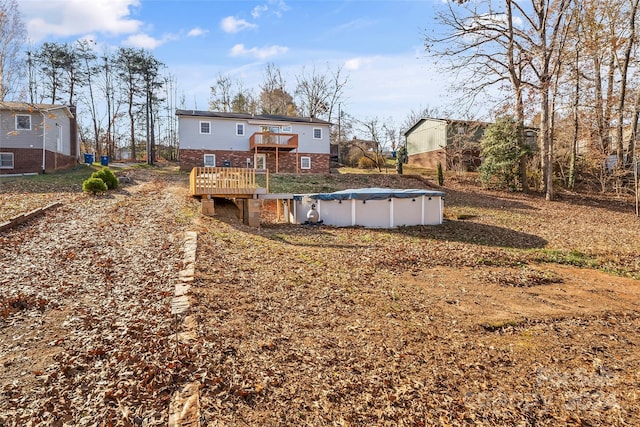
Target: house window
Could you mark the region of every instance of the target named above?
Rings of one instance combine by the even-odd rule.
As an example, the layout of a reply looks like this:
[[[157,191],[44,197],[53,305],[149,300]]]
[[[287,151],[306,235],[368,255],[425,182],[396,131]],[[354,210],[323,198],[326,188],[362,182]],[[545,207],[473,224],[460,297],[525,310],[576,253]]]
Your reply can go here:
[[[201,121],[200,124],[200,134],[210,134],[211,132],[211,122],[205,121]]]
[[[245,132],[244,124],[240,123],[237,123],[236,126],[236,135],[239,136],[244,136]]]
[[[312,169],[311,168],[311,158],[309,157],[301,157],[300,159],[301,165],[301,169],[306,170]]]
[[[283,133],[292,133],[292,126],[290,125],[286,126],[282,126],[281,128]]]
[[[204,166],[207,167],[215,167],[216,165],[216,159],[215,154],[205,154],[204,157]]]
[[[0,153],[0,169],[13,169],[14,167],[14,154],[12,153]]]
[[[18,130],[31,130],[31,116],[29,115],[16,115],[15,118],[15,129]]]
[[[320,128],[314,128],[313,131],[313,139],[322,139],[322,129]]]

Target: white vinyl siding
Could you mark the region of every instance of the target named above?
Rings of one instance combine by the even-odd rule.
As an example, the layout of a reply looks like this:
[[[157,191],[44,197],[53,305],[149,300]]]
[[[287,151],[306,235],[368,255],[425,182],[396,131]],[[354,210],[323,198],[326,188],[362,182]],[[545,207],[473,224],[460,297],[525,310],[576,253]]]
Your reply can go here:
[[[12,153],[0,153],[0,169],[13,169],[14,167],[14,154]]]
[[[300,157],[300,165],[301,169],[306,170],[312,169],[311,168],[311,157],[303,156],[304,157]]]
[[[211,122],[207,121],[200,121],[199,127],[200,129],[200,134],[211,134]]]
[[[31,115],[16,114],[15,119],[15,129],[18,130],[31,130]]]

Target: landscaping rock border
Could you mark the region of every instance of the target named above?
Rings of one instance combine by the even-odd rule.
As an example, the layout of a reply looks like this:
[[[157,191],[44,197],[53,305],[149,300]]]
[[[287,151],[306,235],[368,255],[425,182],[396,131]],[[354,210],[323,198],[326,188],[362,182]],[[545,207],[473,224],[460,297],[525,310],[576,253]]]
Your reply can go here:
[[[194,279],[197,244],[197,232],[185,232],[184,253],[184,268],[179,272],[172,303],[172,314],[179,319],[176,334],[176,340],[180,343],[187,344],[195,338],[195,322],[190,313],[191,301],[190,303],[191,285]],[[174,393],[170,402],[168,427],[191,427],[200,426],[199,382],[195,381],[184,385],[182,389]]]
[[[42,208],[38,208],[31,211],[27,213],[17,215],[2,223],[0,223],[0,232],[13,228],[26,222],[34,218],[43,214],[48,210],[56,208],[62,206],[62,202],[54,202]]]

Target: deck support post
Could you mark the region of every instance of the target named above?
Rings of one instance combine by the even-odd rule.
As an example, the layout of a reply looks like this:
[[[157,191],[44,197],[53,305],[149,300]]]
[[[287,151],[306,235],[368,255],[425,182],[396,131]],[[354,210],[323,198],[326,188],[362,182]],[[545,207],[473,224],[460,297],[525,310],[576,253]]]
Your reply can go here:
[[[258,199],[246,199],[244,204],[243,217],[243,224],[253,227],[259,227],[261,214],[262,201]]]
[[[215,216],[215,212],[214,199],[210,197],[212,196],[207,196],[206,198],[202,198],[201,203],[202,210],[202,214],[208,216]]]

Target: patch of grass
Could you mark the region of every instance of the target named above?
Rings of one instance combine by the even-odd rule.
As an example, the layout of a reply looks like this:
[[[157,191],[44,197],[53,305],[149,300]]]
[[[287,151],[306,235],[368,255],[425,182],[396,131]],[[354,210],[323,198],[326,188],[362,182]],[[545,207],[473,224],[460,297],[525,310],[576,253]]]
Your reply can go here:
[[[597,259],[582,252],[576,250],[566,251],[558,250],[542,249],[535,252],[536,257],[536,261],[570,265],[579,267],[598,268],[600,264]]]
[[[332,192],[337,191],[342,188],[330,174],[320,175],[306,175],[284,174],[271,174],[269,177],[269,191],[272,193],[287,193],[300,194],[326,192]],[[266,185],[266,177],[259,175],[256,178],[257,184],[263,187]]]
[[[198,212],[197,205],[193,204],[188,206],[183,207],[176,215],[176,222],[180,224],[188,224],[192,222],[194,218],[198,216]]]
[[[4,179],[2,182],[6,182],[25,189],[25,191],[34,192],[48,192],[53,190],[64,191],[82,191],[82,182],[89,178],[92,174],[102,168],[99,166],[78,165],[73,168],[66,170],[32,176],[28,176]]]

